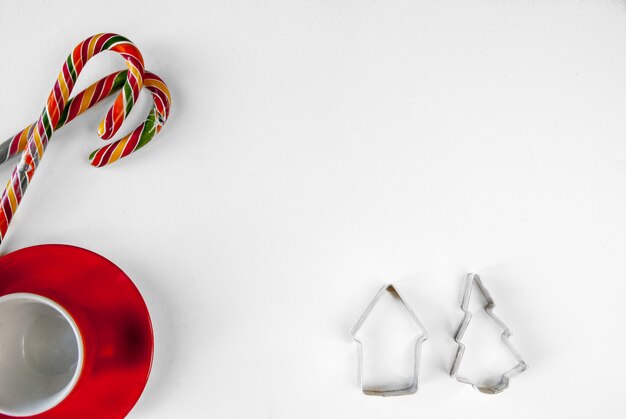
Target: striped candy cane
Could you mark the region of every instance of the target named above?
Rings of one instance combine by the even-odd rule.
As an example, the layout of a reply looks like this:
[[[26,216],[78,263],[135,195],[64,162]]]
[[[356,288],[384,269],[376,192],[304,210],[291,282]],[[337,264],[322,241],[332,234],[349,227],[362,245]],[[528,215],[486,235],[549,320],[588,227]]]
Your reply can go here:
[[[98,127],[98,135],[104,139],[109,139],[116,133],[135,103],[143,86],[144,66],[141,54],[131,41],[121,36],[113,34],[99,34],[86,39],[77,45],[68,58],[49,96],[46,106],[37,122],[29,130],[27,144],[19,162],[13,172],[5,190],[0,198],[0,243],[4,239],[11,220],[36,170],[54,130],[62,119],[71,92],[80,73],[89,59],[103,51],[113,51],[119,53],[124,59],[128,68],[124,84],[114,103]]]
[[[144,87],[150,91],[153,99],[153,106],[145,122],[128,135],[120,140],[108,146],[98,149],[91,154],[90,162],[96,166],[101,166],[117,161],[113,159],[117,154],[111,153],[111,159],[99,159],[100,164],[95,165],[93,159],[97,156],[106,155],[108,150],[123,146],[122,152],[118,158],[123,157],[135,151],[153,139],[168,118],[171,99],[169,91],[164,82],[156,74],[146,71],[144,75]],[[109,75],[96,82],[69,100],[55,129],[56,131],[80,115],[120,89],[125,83],[127,76],[127,69]],[[7,140],[0,144],[0,165],[25,150],[28,142],[29,134],[36,123],[28,126]],[[133,132],[140,131],[139,140],[135,142]]]
[[[90,156],[89,160],[92,166],[101,167],[107,165],[125,157],[143,147],[155,137],[161,130],[169,115],[171,99],[169,91],[163,80],[153,73],[146,72],[144,79],[144,87],[150,91],[153,99],[153,105],[148,116],[144,122],[130,133],[124,137],[93,152]]]

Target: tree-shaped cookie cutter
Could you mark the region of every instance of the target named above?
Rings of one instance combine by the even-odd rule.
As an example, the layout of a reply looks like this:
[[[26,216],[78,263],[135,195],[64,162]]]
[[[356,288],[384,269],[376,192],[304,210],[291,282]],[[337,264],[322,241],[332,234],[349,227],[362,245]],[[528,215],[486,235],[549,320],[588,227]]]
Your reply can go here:
[[[388,397],[386,396],[397,396],[410,394],[414,394],[418,389],[418,382],[422,345],[428,338],[428,334],[425,328],[413,311],[395,287],[391,284],[382,286],[353,328],[351,332],[352,337],[358,344],[358,368],[359,384],[363,393],[367,395]],[[395,293],[419,328],[423,333],[417,337],[415,344],[415,354],[412,380],[408,387],[386,390],[382,390],[375,388],[366,388],[363,384],[363,345],[356,335],[380,299],[387,291]]]
[[[458,346],[457,352],[450,371],[450,376],[463,383],[469,384],[481,392],[488,394],[497,394],[508,388],[511,379],[525,371],[528,367],[512,344],[509,339],[512,334],[510,330],[503,321],[498,318],[493,312],[495,306],[495,302],[477,274],[470,273],[467,277],[461,308],[465,314],[463,319],[455,333],[454,338]],[[502,329],[501,339],[507,348],[517,360],[517,365],[502,374],[498,383],[491,386],[480,385],[472,380],[458,375],[457,373],[464,355],[465,345],[461,342],[472,317],[469,307],[470,297],[475,284],[484,297],[485,301],[484,310]]]

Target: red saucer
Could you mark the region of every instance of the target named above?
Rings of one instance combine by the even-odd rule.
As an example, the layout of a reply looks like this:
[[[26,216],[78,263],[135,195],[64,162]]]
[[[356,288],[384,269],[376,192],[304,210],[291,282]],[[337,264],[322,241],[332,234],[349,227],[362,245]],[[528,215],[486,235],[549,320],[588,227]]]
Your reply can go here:
[[[153,334],[148,310],[139,292],[128,276],[111,262],[96,253],[76,247],[64,245],[41,245],[19,250],[0,258],[0,296],[15,293],[33,293],[49,298],[63,307],[73,318],[81,332],[84,348],[84,362],[81,375],[73,390],[60,404],[45,412],[30,417],[40,419],[111,419],[124,418],[136,403],[144,389],[150,372],[153,352]],[[0,414],[0,418],[14,417]]]

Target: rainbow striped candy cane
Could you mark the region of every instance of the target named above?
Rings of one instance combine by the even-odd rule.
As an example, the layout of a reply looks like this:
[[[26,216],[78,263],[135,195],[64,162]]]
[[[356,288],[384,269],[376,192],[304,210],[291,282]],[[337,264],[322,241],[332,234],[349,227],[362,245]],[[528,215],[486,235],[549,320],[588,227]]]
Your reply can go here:
[[[144,85],[151,93],[153,100],[153,106],[146,120],[129,134],[124,137],[101,148],[93,152],[89,158],[91,165],[101,167],[112,163],[136,151],[144,146],[148,143],[159,133],[169,116],[169,112],[171,101],[171,97],[168,89],[165,83],[156,74],[146,71],[144,79]],[[69,109],[69,118],[75,118],[71,113],[73,109]],[[84,110],[78,110],[77,116]]]
[[[144,87],[150,91],[153,99],[153,106],[145,122],[135,129],[132,133],[113,143],[97,150],[91,154],[90,161],[92,165],[100,167],[113,162],[132,153],[151,141],[160,130],[169,116],[171,98],[170,93],[166,85],[160,77],[146,70],[144,74]],[[56,131],[121,88],[124,84],[127,77],[127,69],[109,75],[96,82],[69,100],[55,129]],[[33,123],[0,144],[0,165],[25,150],[30,134],[36,123]],[[100,158],[110,153],[110,157],[106,159]],[[98,156],[97,165],[94,161]]]
[[[13,172],[5,190],[0,198],[0,243],[4,239],[11,220],[36,170],[54,130],[60,123],[68,106],[69,96],[81,71],[88,60],[102,51],[113,51],[119,53],[124,59],[128,68],[122,90],[98,127],[98,135],[104,139],[110,139],[118,130],[136,102],[144,82],[144,67],[142,55],[132,42],[121,36],[113,34],[99,34],[88,38],[75,47],[65,63],[38,121],[29,128],[26,145],[19,162]],[[149,121],[153,120],[156,126],[152,127],[156,134],[160,127],[156,101],[147,121],[129,135],[102,149],[97,151],[91,156],[92,164],[99,166],[118,159],[128,154],[123,152],[135,139],[139,145],[142,135],[136,133],[139,128],[145,129]],[[65,119],[69,119],[69,110]],[[119,151],[117,146],[123,147]],[[106,149],[105,153],[99,153]]]

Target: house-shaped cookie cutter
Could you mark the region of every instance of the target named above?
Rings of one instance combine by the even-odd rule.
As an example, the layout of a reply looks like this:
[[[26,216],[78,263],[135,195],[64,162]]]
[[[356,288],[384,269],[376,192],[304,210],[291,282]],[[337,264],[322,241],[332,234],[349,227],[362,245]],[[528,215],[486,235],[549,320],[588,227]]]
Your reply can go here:
[[[413,311],[397,290],[392,284],[387,284],[380,288],[375,296],[351,331],[351,335],[358,345],[358,366],[359,384],[363,393],[367,395],[388,397],[386,396],[397,396],[411,394],[415,393],[418,389],[418,385],[419,369],[421,357],[422,345],[428,338],[428,334],[425,328]],[[416,338],[414,354],[415,353],[413,373],[410,385],[407,387],[395,389],[383,390],[375,388],[364,387],[363,382],[363,346],[360,340],[356,336],[358,332],[374,308],[385,292],[391,292],[398,296],[398,297],[414,321],[423,333]]]

